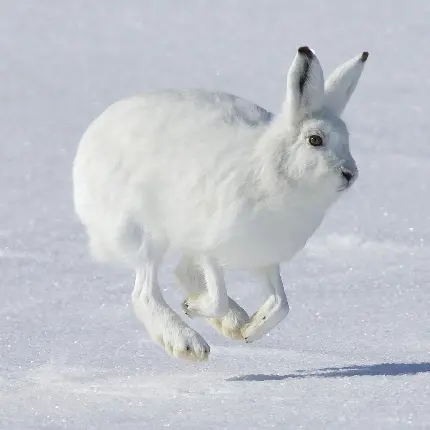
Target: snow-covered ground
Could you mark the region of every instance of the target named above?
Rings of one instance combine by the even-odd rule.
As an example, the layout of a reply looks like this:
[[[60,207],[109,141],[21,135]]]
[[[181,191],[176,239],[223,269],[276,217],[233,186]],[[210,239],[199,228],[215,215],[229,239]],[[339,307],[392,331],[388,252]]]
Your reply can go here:
[[[425,0],[300,1],[160,0],[41,2],[0,0],[0,430],[42,429],[255,429],[264,428],[295,429],[430,429],[430,101],[430,28],[430,3]],[[284,96],[286,72],[298,46],[306,44],[315,49],[326,71],[364,50],[371,51],[368,63],[345,116],[351,131],[351,148],[362,172],[358,183],[336,205],[304,251],[282,269],[291,307],[289,318],[264,339],[251,345],[225,340],[200,320],[191,322],[213,347],[210,360],[202,366],[173,360],[151,342],[129,307],[134,274],[94,264],[88,255],[83,232],[72,211],[71,165],[78,140],[90,121],[114,100],[140,92],[163,87],[206,87],[235,93],[277,112]],[[252,313],[262,300],[256,281],[242,272],[228,273],[231,295]],[[170,301],[177,310],[182,298],[170,270],[176,257],[172,254],[161,277]]]

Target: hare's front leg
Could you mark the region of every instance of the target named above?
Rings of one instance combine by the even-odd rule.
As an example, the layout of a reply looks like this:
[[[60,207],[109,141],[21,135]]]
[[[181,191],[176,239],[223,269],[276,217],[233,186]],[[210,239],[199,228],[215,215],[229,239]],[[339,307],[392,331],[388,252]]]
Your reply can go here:
[[[229,300],[226,289],[223,273],[221,267],[211,258],[205,256],[198,259],[198,264],[202,272],[206,289],[196,294],[190,296],[183,302],[182,306],[186,314],[191,317],[198,316],[208,318],[221,318],[227,314],[229,309]]]
[[[144,324],[150,337],[167,351],[169,355],[185,359],[197,361],[202,361],[207,360],[210,349],[208,345],[200,335],[184,323],[180,317],[168,306],[163,297],[160,290],[157,279],[157,266],[160,260],[154,254],[153,250],[150,252],[144,251],[144,255],[141,263],[136,272],[136,277],[135,286],[132,295],[132,301],[134,310],[136,315]]]
[[[265,302],[251,318],[249,322],[243,326],[241,332],[244,339],[249,343],[254,341],[266,334],[283,320],[287,315],[289,311],[289,307],[287,299],[280,274],[280,270],[279,265],[275,265],[263,269],[264,283],[270,295]]]
[[[244,309],[239,306],[234,300],[228,297],[228,306],[229,308],[227,314],[221,318],[207,318],[207,321],[224,336],[236,340],[242,340],[241,328],[245,323],[249,321],[249,317]],[[189,295],[197,295],[206,291],[206,286],[204,276],[201,268],[191,257],[183,256],[180,261],[175,271],[175,273],[181,285]]]

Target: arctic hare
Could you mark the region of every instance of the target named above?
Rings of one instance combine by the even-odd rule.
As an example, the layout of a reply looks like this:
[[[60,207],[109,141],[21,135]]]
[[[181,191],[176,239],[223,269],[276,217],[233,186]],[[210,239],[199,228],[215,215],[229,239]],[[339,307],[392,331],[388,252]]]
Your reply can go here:
[[[358,175],[356,164],[350,153],[348,130],[340,116],[357,84],[368,56],[365,52],[342,65],[325,81],[319,61],[310,48],[300,47],[288,72],[286,96],[281,110],[276,116],[257,105],[230,94],[195,90],[154,92],[115,103],[90,125],[80,142],[73,169],[75,210],[87,230],[93,255],[100,260],[121,261],[136,270],[136,277],[132,300],[134,310],[152,338],[172,356],[200,361],[208,358],[209,347],[202,337],[182,321],[163,299],[157,279],[157,273],[167,248],[174,249],[183,256],[175,273],[190,296],[182,305],[187,315],[205,317],[225,336],[253,341],[262,337],[285,318],[289,309],[280,274],[279,264],[292,258],[304,245],[321,223],[327,210]],[[251,318],[227,294],[223,273],[223,266],[255,270],[261,275],[269,297]]]

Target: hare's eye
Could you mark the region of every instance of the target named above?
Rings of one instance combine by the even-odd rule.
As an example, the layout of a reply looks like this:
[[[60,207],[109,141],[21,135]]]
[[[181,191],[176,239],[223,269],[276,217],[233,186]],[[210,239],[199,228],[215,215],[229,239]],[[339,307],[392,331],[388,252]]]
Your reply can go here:
[[[315,147],[322,146],[323,144],[323,139],[318,135],[313,135],[309,136],[308,140],[310,144],[311,145]]]

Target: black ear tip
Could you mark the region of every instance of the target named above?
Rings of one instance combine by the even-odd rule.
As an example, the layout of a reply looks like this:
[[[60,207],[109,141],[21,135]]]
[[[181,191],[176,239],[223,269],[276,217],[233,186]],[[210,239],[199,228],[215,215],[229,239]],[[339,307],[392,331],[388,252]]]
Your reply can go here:
[[[307,46],[303,46],[298,49],[298,53],[301,54],[306,55],[310,60],[313,56],[313,53],[309,47]]]
[[[365,52],[363,52],[361,56],[361,60],[363,63],[366,62],[367,58],[368,58],[369,54],[366,50]]]

